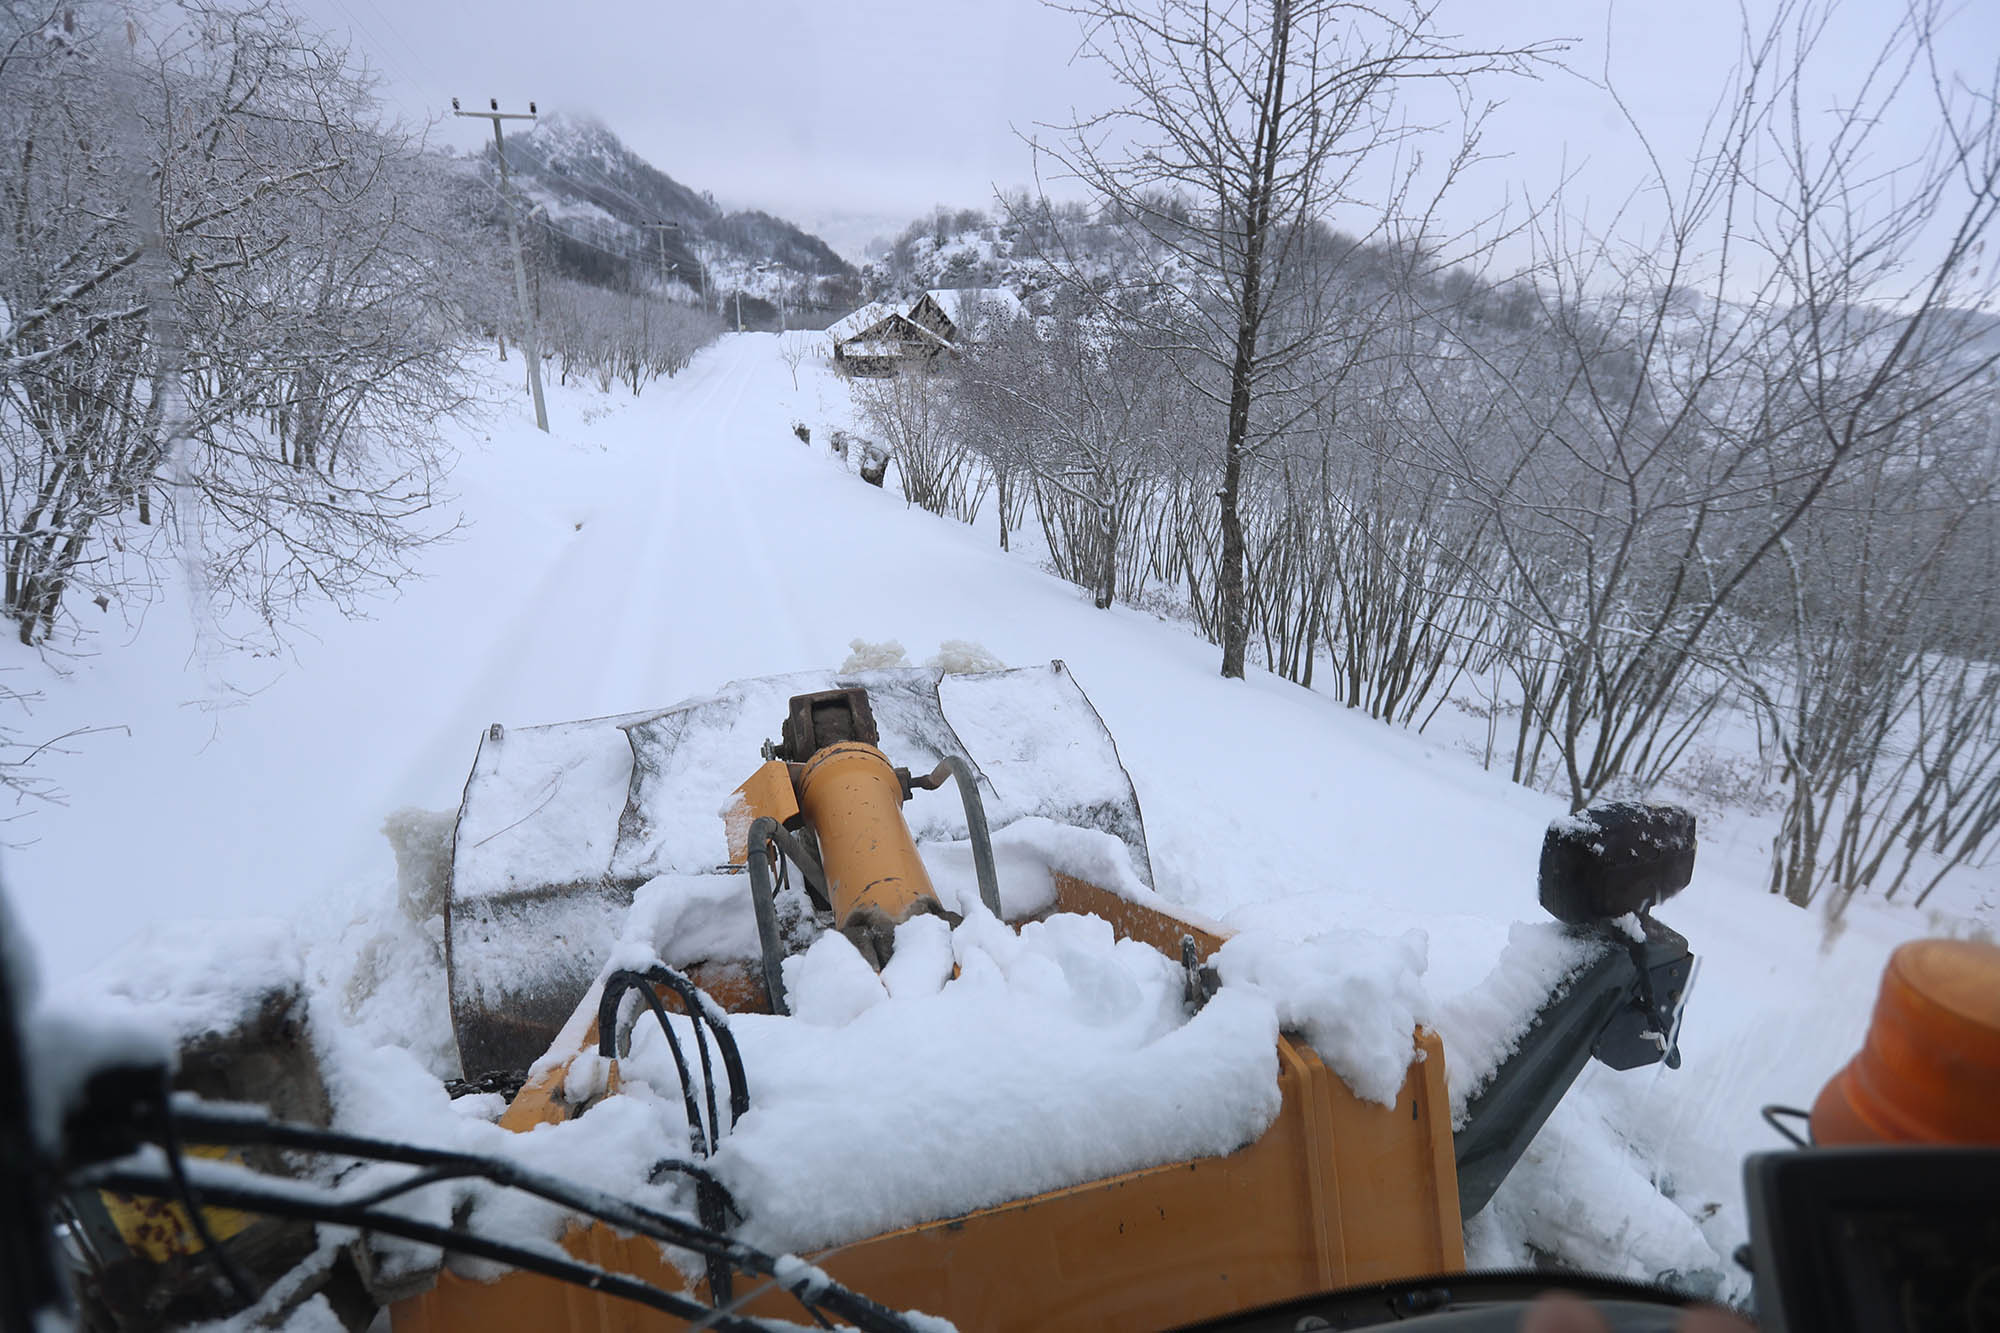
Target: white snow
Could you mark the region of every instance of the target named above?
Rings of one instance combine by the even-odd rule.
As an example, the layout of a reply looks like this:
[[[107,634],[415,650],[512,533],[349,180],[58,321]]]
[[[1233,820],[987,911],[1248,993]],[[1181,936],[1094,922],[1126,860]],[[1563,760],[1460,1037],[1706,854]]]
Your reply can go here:
[[[1537,1009],[1582,967],[1599,956],[1605,946],[1599,941],[1576,936],[1554,921],[1516,923],[1509,929],[1509,941],[1492,971],[1436,1006],[1435,1025],[1443,1040],[1455,1128],[1462,1126],[1467,1101],[1484,1087],[1503,1060],[1517,1048]]]
[[[1391,729],[1276,678],[1217,679],[1215,650],[1183,627],[1090,598],[995,545],[991,515],[968,527],[915,511],[788,430],[799,419],[819,442],[848,421],[842,384],[820,363],[801,367],[797,391],[771,336],[732,336],[639,400],[556,387],[545,437],[514,398],[461,436],[456,486],[470,526],[366,621],[313,618],[287,658],[221,655],[174,584],[141,626],[109,616],[94,653],[53,666],[8,642],[0,659],[41,692],[39,732],[119,723],[37,763],[70,797],[9,826],[8,887],[58,994],[138,932],[119,965],[172,1029],[237,1002],[230,969],[288,974],[302,957],[344,1124],[519,1153],[597,1181],[678,1133],[677,1098],[614,1097],[577,1121],[518,1137],[449,1107],[437,1078],[450,1072],[438,925],[398,910],[393,851],[377,831],[389,811],[455,809],[489,723],[506,723],[497,753],[528,750],[534,724],[653,713],[738,680],[782,672],[830,673],[856,639],[918,646],[971,640],[1005,663],[1066,662],[1117,740],[1150,833],[1150,882],[1105,838],[1063,849],[1022,823],[995,835],[1008,915],[1047,905],[1051,865],[1218,920],[1239,933],[1238,976],[1190,1023],[1148,1007],[1179,982],[1055,927],[1005,936],[976,912],[952,936],[961,977],[929,993],[926,974],[850,1013],[829,998],[817,1023],[738,1018],[758,1105],[729,1146],[732,1183],[772,1202],[755,1225],[787,1248],[1107,1163],[1109,1155],[1223,1151],[1274,1092],[1270,1045],[1280,993],[1294,1018],[1336,1050],[1343,985],[1387,1028],[1422,1018],[1441,1030],[1458,1103],[1520,1035],[1524,1006],[1571,962],[1534,902],[1536,856],[1561,803],[1481,770],[1456,741],[1448,709],[1429,736]],[[1707,813],[1695,883],[1656,912],[1703,955],[1702,979],[1687,1008],[1680,1071],[1590,1069],[1471,1231],[1475,1257],[1520,1258],[1528,1245],[1624,1272],[1699,1271],[1743,1289],[1725,1257],[1743,1237],[1741,1155],[1770,1143],[1758,1105],[1807,1101],[1858,1046],[1883,962],[1898,941],[1939,928],[1921,915],[1863,898],[1828,943],[1817,919],[1762,892],[1769,824]],[[701,865],[662,864],[617,946],[694,949],[696,923],[719,947],[744,947],[745,913],[714,910],[741,878],[692,874],[722,858],[717,806],[776,728],[771,713],[732,752],[702,755],[730,776],[700,816]],[[606,865],[629,776],[629,749],[615,728],[591,775],[523,771],[507,791],[518,815],[592,791],[609,802],[605,843],[510,849],[507,818],[459,832],[459,850],[497,888],[524,866]],[[957,1062],[981,1042],[1005,1052],[1045,1142],[1016,1137],[974,1153],[949,1127],[981,1114]],[[966,904],[972,881],[954,794],[938,791],[911,803],[941,893]],[[840,1152],[893,1103],[928,1108],[888,1164]],[[1087,1107],[1050,1083],[1087,1052],[1124,1080]],[[886,1092],[847,1106],[814,1096],[812,1080],[866,1069]],[[798,963],[839,976],[838,945],[823,940]],[[588,1139],[612,1134],[632,1157],[606,1165]],[[1358,1040],[1353,1077],[1389,1077]],[[1014,800],[1003,762],[989,770],[996,806]],[[1316,969],[1345,957],[1361,965],[1358,981]],[[407,1202],[448,1216],[450,1190]],[[521,1225],[552,1236],[555,1220],[529,1210]],[[1023,760],[1064,772],[1061,751]]]
[[[818,1027],[842,1027],[889,997],[885,983],[847,938],[833,931],[822,935],[803,952],[786,958],[781,966],[790,1014],[802,1023]]]
[[[1249,986],[1262,991],[1275,1006],[1281,1028],[1302,1033],[1314,1049],[1359,1097],[1393,1107],[1414,1054],[1413,1039],[1417,1026],[1430,1020],[1430,1003],[1421,981],[1428,964],[1428,942],[1422,931],[1412,930],[1392,938],[1363,931],[1331,930],[1300,938],[1269,932],[1246,932],[1227,941],[1214,960],[1225,986]]]
[[[732,1020],[752,1092],[751,1110],[726,1139],[714,1164],[747,1215],[746,1238],[774,1249],[803,1249],[842,1242],[1080,1181],[1190,1157],[1228,1152],[1255,1138],[1277,1112],[1276,1016],[1267,997],[1250,988],[1227,988],[1191,1019],[1184,1018],[1180,969],[1146,946],[1113,940],[1109,926],[1094,918],[1058,915],[1013,932],[986,917],[972,917],[947,936],[941,918],[919,918],[898,929],[898,959],[878,978],[844,938],[829,932],[784,967],[796,1020],[737,1014]],[[678,1086],[663,1042],[644,1025],[637,1029],[625,1077],[646,1080],[664,1100]],[[954,957],[961,975],[941,985]]]
[[[155,1030],[163,1040],[177,1045],[209,1033],[226,1032],[250,1020],[273,997],[303,990],[305,958],[294,923],[280,917],[193,920],[153,923],[140,929],[92,970],[51,989],[66,1010],[85,1019],[110,1024],[134,1024]]]

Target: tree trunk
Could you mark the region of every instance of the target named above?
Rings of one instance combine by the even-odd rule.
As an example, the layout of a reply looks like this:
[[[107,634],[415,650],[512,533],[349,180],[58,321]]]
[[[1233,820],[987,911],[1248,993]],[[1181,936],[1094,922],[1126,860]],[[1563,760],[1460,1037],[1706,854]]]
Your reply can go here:
[[[1218,617],[1223,654],[1221,676],[1236,679],[1244,677],[1247,630],[1244,597],[1244,543],[1239,504],[1243,446],[1247,428],[1250,401],[1248,349],[1240,342],[1233,374],[1222,484],[1219,492],[1221,524],[1221,558],[1217,581]]]

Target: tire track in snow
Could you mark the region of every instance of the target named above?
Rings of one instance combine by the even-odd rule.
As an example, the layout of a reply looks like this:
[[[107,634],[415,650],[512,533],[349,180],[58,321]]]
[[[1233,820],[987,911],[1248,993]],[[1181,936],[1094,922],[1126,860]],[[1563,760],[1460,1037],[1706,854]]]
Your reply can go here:
[[[751,363],[741,342],[732,338],[715,351],[722,368],[715,390],[676,418],[676,434],[663,446],[661,474],[647,488],[653,499],[638,516],[644,533],[627,573],[626,613],[613,625],[607,657],[617,693],[627,707],[665,706],[688,694],[715,687],[713,645],[740,639],[747,629],[739,576],[755,545],[755,535],[738,513],[717,506],[727,479],[717,459],[734,427],[752,380]]]
[[[630,552],[648,538],[649,525],[628,498],[634,490],[652,483],[650,473],[671,466],[672,440],[649,456],[644,445],[632,444],[629,457],[601,461],[603,495],[593,496],[580,530],[567,540],[530,587],[510,601],[515,610],[488,643],[483,668],[464,690],[457,732],[468,738],[491,720],[528,725],[646,706],[644,702],[617,702],[606,632],[615,630],[631,605],[640,581],[632,576]],[[741,374],[711,352],[689,370],[701,372],[678,390],[692,401],[681,410],[692,415],[705,411]]]

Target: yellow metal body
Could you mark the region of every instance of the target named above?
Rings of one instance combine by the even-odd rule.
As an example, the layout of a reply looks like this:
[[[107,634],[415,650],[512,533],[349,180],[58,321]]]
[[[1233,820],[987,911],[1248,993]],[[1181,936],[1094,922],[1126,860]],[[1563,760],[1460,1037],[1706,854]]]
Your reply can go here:
[[[184,1205],[169,1200],[101,1191],[98,1196],[118,1236],[132,1253],[156,1264],[199,1252],[204,1246]],[[231,1208],[205,1207],[202,1212],[211,1234],[222,1243],[247,1230],[258,1218]],[[217,1160],[241,1160],[239,1155],[220,1147],[192,1145],[185,1149],[188,1156]]]
[[[1165,1164],[871,1237],[810,1258],[837,1280],[887,1305],[945,1316],[964,1330],[1150,1330],[1354,1284],[1463,1269],[1464,1256],[1444,1059],[1435,1033],[1415,1033],[1416,1059],[1393,1107],[1360,1101],[1303,1042],[1279,1038],[1280,1113],[1260,1139],[1226,1156]],[[546,1333],[666,1333],[686,1326],[667,1315],[530,1274],[514,1273],[489,1284],[445,1274],[433,1290],[392,1307],[394,1333],[484,1333],[488,1329],[531,1328]],[[1054,911],[1098,915],[1112,924],[1115,934],[1176,952],[1182,935],[1192,935],[1204,955],[1221,945],[1223,933],[1059,874]],[[564,1243],[580,1259],[707,1299],[706,1284],[667,1265],[656,1244],[600,1226],[574,1228]],[[561,1095],[567,1066],[557,1066],[524,1088],[500,1123],[518,1133],[573,1114]],[[797,1304],[775,1292],[746,1305],[745,1313],[796,1319]]]
[[[843,930],[867,918],[891,927],[919,911],[940,911],[937,896],[900,811],[905,797],[894,767],[880,750],[861,742],[843,742],[818,751],[804,766],[797,783],[800,810],[816,832],[836,926]]]
[[[1225,1156],[1163,1164],[856,1241],[811,1258],[835,1279],[891,1307],[942,1315],[967,1331],[1156,1329],[1349,1285],[1462,1270],[1464,1253],[1443,1051],[1436,1034],[1419,1030],[1409,1071],[1393,1107],[1363,1102],[1301,1041],[1278,1039],[1280,1112],[1260,1138]],[[750,821],[766,814],[788,824],[800,816],[816,831],[836,922],[864,951],[913,912],[942,910],[902,815],[903,787],[887,757],[871,745],[844,741],[821,750],[803,765],[768,762],[741,786],[725,817],[732,859],[744,858]],[[541,1333],[663,1333],[686,1326],[663,1313],[518,1271],[489,1284],[444,1274],[433,1290],[392,1307],[394,1333],[484,1333],[490,1329],[533,1329]],[[1185,936],[1207,957],[1227,938],[1221,930],[1057,873],[1055,912],[1097,915],[1121,938],[1140,941],[1177,960]],[[668,1265],[657,1244],[598,1225],[573,1229],[564,1244],[577,1258],[708,1300],[704,1279]],[[569,1119],[583,1110],[565,1101],[566,1061],[525,1085],[499,1123],[517,1133]],[[769,1010],[760,979],[740,962],[714,962],[693,969],[696,981],[729,1010]],[[797,1304],[779,1292],[748,1302],[743,1313],[796,1319]],[[598,1045],[594,1021],[581,1049]]]

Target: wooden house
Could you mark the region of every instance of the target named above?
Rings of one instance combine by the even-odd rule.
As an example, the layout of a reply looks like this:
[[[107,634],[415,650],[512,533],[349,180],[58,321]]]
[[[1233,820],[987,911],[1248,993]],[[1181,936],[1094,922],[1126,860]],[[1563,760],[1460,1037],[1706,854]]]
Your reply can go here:
[[[835,366],[849,375],[876,377],[892,375],[902,369],[929,365],[942,355],[955,355],[966,341],[977,341],[995,317],[1010,317],[1021,310],[1021,303],[1010,290],[998,289],[930,290],[908,304],[870,303],[839,321],[829,328]]]

